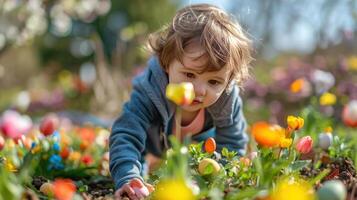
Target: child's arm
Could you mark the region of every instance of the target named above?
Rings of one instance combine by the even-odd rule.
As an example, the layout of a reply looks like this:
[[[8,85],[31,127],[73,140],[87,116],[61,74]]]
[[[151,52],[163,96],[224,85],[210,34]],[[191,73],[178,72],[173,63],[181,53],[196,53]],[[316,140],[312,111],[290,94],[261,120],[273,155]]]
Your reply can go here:
[[[128,182],[134,178],[143,179],[140,175],[140,171],[142,167],[140,162],[141,158],[141,154],[144,150],[147,136],[146,133],[152,121],[156,115],[154,107],[150,99],[140,86],[138,87],[134,85],[134,88],[129,102],[124,105],[121,117],[116,120],[113,126],[109,144],[110,148],[110,167],[111,175],[114,180],[116,189],[120,188],[123,184]]]
[[[225,122],[220,126],[216,126],[216,137],[217,147],[220,152],[223,147],[225,147],[232,151],[232,150],[236,151],[241,155],[245,155],[246,151],[246,147],[248,142],[248,137],[246,133],[246,122],[245,118],[243,114],[242,100],[239,95],[239,90],[236,86],[229,96],[229,100],[225,103],[232,105],[231,113],[226,114],[232,116],[228,119],[224,120]]]

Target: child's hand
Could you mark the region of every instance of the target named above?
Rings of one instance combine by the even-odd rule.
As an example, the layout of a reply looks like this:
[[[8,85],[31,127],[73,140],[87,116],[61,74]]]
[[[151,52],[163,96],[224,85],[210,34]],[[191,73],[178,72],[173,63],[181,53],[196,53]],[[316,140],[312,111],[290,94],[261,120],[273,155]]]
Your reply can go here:
[[[152,192],[154,191],[154,187],[151,185],[146,183],[142,183],[142,181],[136,178],[135,178],[130,181],[131,182],[125,184],[115,192],[115,199],[118,200],[124,200],[126,196],[127,197],[132,200],[138,200],[142,199],[146,197]]]

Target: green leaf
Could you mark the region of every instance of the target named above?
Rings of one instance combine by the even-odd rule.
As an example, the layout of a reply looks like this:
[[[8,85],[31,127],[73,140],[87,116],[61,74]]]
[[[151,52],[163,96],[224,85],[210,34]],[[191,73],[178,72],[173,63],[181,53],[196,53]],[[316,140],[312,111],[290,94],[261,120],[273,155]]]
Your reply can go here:
[[[308,182],[312,185],[313,185],[317,182],[321,181],[325,176],[329,174],[331,170],[329,169],[325,169],[321,172],[315,177]]]
[[[229,152],[227,148],[225,147],[223,147],[222,152],[222,156],[227,157],[229,156]]]
[[[294,162],[288,167],[293,171],[298,171],[307,166],[312,162],[309,160],[298,160]]]

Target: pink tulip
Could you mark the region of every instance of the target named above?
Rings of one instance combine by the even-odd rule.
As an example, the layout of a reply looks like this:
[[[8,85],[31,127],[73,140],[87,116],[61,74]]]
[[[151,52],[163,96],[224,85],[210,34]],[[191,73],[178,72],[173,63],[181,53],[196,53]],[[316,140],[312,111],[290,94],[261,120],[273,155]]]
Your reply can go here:
[[[306,136],[304,137],[303,137],[297,142],[296,147],[297,151],[303,154],[306,154],[310,152],[311,150],[313,145],[313,141],[311,137],[310,136]]]
[[[14,139],[18,139],[23,135],[27,133],[31,128],[32,127],[32,123],[31,119],[27,116],[23,116],[21,115],[17,112],[12,110],[8,110],[3,113],[0,124],[0,128],[4,135],[5,136]]]

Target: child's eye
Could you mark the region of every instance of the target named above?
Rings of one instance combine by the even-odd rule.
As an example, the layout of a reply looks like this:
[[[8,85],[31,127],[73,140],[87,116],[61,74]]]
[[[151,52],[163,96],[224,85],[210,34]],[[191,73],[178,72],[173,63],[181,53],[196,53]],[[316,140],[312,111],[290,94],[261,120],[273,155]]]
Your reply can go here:
[[[221,84],[222,83],[216,80],[210,80],[208,81],[209,83],[210,84],[214,86]]]
[[[189,78],[195,78],[195,75],[192,73],[185,73],[186,77]]]

